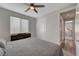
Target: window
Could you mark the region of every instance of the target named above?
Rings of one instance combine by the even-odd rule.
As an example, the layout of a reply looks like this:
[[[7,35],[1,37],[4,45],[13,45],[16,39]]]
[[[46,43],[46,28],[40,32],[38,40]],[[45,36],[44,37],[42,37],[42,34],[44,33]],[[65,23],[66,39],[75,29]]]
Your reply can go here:
[[[11,16],[10,19],[10,33],[12,34],[21,33],[25,33],[29,32],[29,21],[28,20],[15,17]]]
[[[28,20],[22,19],[21,22],[22,27],[21,30],[22,33],[25,33],[29,31],[28,29],[29,27],[28,28],[29,23],[28,25]]]
[[[20,31],[20,19],[15,17],[11,17],[10,20],[10,33],[12,34],[21,32]]]

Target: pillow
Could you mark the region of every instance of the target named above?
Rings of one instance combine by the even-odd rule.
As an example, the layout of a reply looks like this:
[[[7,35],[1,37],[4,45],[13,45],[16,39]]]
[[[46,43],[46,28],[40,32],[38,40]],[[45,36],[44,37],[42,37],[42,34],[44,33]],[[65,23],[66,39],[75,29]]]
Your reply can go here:
[[[3,48],[0,48],[0,56],[3,56],[4,54]]]
[[[2,39],[0,39],[0,46],[1,48],[5,48],[7,43],[6,40]]]

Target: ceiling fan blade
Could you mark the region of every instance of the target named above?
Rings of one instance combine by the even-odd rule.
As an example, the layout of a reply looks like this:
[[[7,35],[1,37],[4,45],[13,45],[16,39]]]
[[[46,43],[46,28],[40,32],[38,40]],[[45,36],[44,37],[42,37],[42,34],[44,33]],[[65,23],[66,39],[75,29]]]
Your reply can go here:
[[[39,12],[35,9],[33,10],[37,13]]]
[[[26,10],[24,11],[26,12],[31,9],[29,8]]]
[[[34,5],[34,7],[45,7],[45,5]]]

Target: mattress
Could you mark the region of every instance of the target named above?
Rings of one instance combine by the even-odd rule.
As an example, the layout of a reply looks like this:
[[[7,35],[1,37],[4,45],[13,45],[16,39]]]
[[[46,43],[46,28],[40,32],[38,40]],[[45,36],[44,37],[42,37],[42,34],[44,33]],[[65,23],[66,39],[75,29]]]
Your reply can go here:
[[[34,38],[29,38],[20,40],[9,42],[8,43],[6,47],[6,54],[4,55],[9,56],[62,56],[63,54],[62,49],[56,44],[45,41],[40,39]]]

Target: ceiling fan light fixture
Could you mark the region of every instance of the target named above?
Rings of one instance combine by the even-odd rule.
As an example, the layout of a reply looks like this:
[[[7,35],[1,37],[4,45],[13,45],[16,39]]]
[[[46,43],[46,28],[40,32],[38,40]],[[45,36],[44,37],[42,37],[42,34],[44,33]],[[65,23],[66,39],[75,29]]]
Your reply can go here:
[[[38,9],[46,6],[42,5],[35,5],[34,3],[30,3],[29,8],[28,7],[25,11],[27,12],[28,10],[32,10],[36,12],[37,14],[38,12],[37,8]]]
[[[32,6],[31,5],[30,9],[34,10],[34,7]]]

